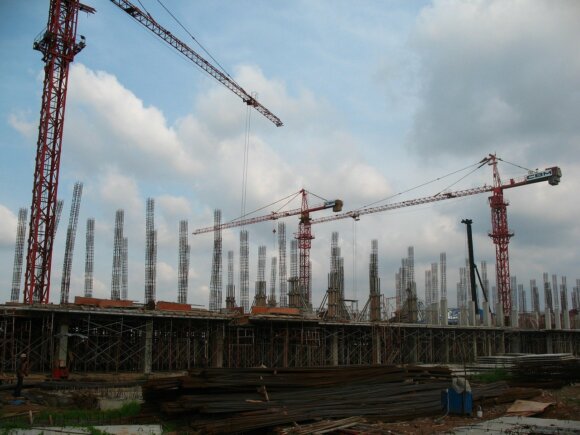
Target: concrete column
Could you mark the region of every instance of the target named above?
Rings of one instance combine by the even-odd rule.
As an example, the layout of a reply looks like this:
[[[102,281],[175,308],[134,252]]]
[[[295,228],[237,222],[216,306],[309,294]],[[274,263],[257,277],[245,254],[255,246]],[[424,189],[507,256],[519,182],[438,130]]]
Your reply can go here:
[[[468,301],[468,313],[469,325],[472,326],[477,326],[478,323],[476,319],[475,305],[475,301]]]
[[[211,366],[215,368],[219,368],[223,367],[224,353],[224,332],[223,328],[218,328],[213,331],[213,335],[211,343],[212,347],[212,355]]]
[[[544,316],[545,318],[545,329],[547,330],[551,330],[552,328],[552,318],[551,313],[549,309],[546,309],[545,312]]]
[[[561,321],[560,310],[558,309],[554,309],[554,318],[555,328],[553,329],[560,330],[562,329]]]
[[[461,307],[459,313],[459,324],[462,326],[467,326],[469,323],[468,309],[464,307]]]
[[[504,319],[503,306],[501,302],[500,302],[496,304],[496,326],[499,327],[504,327]]]
[[[546,345],[547,353],[553,353],[553,342],[551,334],[546,334]]]
[[[145,374],[150,374],[152,371],[152,351],[153,347],[152,343],[153,339],[153,320],[147,320],[145,327],[145,335],[144,356],[144,360],[143,369]]]
[[[332,336],[331,343],[331,354],[332,362],[331,362],[333,366],[338,366],[339,364],[339,355],[338,336],[339,335],[335,334]]]
[[[511,313],[510,314],[510,326],[513,328],[518,328],[519,326],[519,314],[517,310],[518,309],[512,309]]]
[[[440,310],[439,303],[437,302],[435,302],[432,304],[433,308],[433,313],[432,324],[435,325],[439,325],[440,323]]]
[[[68,345],[68,338],[69,324],[61,324],[59,330],[59,334],[57,354],[57,361],[56,363],[58,368],[62,368],[67,367]]]
[[[570,329],[570,317],[569,312],[567,309],[562,312],[562,325],[563,329],[568,330]]]
[[[449,325],[448,324],[448,306],[447,301],[446,299],[442,299],[440,303],[440,325],[445,326]]]
[[[491,318],[489,308],[489,302],[485,301],[482,303],[483,319],[483,326],[487,327],[491,326]]]

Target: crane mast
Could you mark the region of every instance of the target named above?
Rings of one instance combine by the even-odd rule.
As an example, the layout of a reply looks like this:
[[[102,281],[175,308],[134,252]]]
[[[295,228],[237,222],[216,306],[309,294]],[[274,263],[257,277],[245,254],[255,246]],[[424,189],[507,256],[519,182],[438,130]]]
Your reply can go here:
[[[40,38],[34,42],[33,48],[41,52],[45,63],[42,99],[33,188],[24,293],[24,303],[49,303],[52,251],[56,219],[57,195],[60,161],[69,70],[69,66],[76,56],[85,46],[84,36],[77,43],[76,36],[79,9],[92,14],[96,11],[92,8],[84,5],[77,0],[52,0],[50,4],[47,28]]]
[[[156,22],[152,17],[127,0],[109,0],[125,12],[138,22],[163,40],[168,44],[194,63],[203,70],[243,100],[243,102],[255,109],[278,127],[283,125],[282,121],[275,115],[260,103],[233,80],[206,60],[182,41],[176,37],[169,31]]]

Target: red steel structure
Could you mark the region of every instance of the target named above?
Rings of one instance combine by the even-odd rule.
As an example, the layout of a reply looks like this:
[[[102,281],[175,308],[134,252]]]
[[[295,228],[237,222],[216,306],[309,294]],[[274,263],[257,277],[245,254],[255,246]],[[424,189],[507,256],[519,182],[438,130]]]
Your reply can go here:
[[[311,225],[339,219],[350,218],[359,219],[361,215],[369,214],[456,198],[488,192],[493,192],[489,199],[492,221],[492,232],[489,234],[496,246],[496,275],[498,294],[500,298],[504,312],[507,316],[511,309],[509,260],[508,249],[509,240],[514,235],[508,230],[507,217],[507,208],[508,202],[504,201],[503,190],[535,183],[546,181],[551,185],[559,184],[562,173],[560,167],[551,167],[543,170],[529,171],[527,175],[516,179],[512,178],[506,183],[502,183],[497,166],[497,161],[502,160],[491,154],[480,161],[480,167],[487,164],[493,167],[493,186],[486,185],[479,187],[459,191],[439,193],[435,195],[380,206],[364,208],[312,220]]]
[[[78,14],[79,10],[92,13],[96,10],[82,4],[77,0],[51,0],[46,31],[34,44],[33,48],[41,52],[45,63],[43,89],[33,189],[24,294],[24,303],[48,303],[49,299],[52,250],[56,220],[57,192],[69,69],[70,64],[74,58],[85,46],[84,37],[78,43],[76,39]]]
[[[311,303],[309,291],[310,275],[310,256],[311,242],[314,237],[311,230],[311,221],[310,213],[326,209],[332,208],[334,212],[341,212],[343,204],[341,200],[326,201],[309,208],[308,201],[308,192],[303,188],[297,193],[301,195],[301,208],[280,212],[275,212],[265,215],[252,218],[240,219],[219,225],[198,229],[192,233],[195,235],[236,227],[293,216],[300,215],[299,230],[296,236],[299,247],[299,281],[300,291],[304,302],[307,306]]]
[[[504,315],[509,315],[511,312],[512,301],[510,287],[510,277],[509,254],[508,247],[510,239],[513,235],[509,230],[508,226],[507,211],[508,202],[504,199],[502,183],[499,172],[497,168],[497,160],[495,155],[490,155],[489,163],[493,169],[493,186],[492,195],[488,198],[491,211],[492,231],[489,235],[496,247],[496,283],[499,302],[502,304]]]
[[[314,237],[311,230],[312,225],[341,219],[352,218],[357,220],[363,215],[381,212],[478,194],[492,192],[489,200],[492,211],[492,231],[490,235],[496,247],[496,263],[498,292],[503,305],[504,313],[508,313],[511,308],[508,248],[509,240],[512,235],[508,230],[507,221],[507,203],[503,197],[503,190],[535,183],[547,181],[551,185],[559,184],[562,173],[560,168],[556,166],[541,170],[529,171],[527,175],[516,178],[512,178],[506,183],[502,183],[497,167],[497,161],[502,160],[491,154],[479,162],[481,167],[487,164],[493,166],[493,186],[487,185],[458,191],[444,192],[433,195],[380,206],[363,208],[314,219],[310,219],[310,213],[316,211],[332,207],[334,212],[339,212],[342,207],[342,201],[338,200],[332,201],[310,208],[308,206],[307,191],[301,189],[302,199],[302,208],[282,212],[275,212],[265,215],[252,218],[236,220],[222,225],[218,228],[224,229],[247,225],[296,215],[300,215],[299,231],[296,235],[300,250],[300,268],[299,279],[301,292],[307,291],[309,287],[310,271],[310,256],[311,242]],[[213,226],[195,230],[192,234],[200,234],[215,231]],[[310,296],[302,292],[303,297]]]
[[[49,303],[52,250],[57,222],[57,193],[68,81],[69,67],[74,58],[86,45],[83,35],[77,43],[76,35],[79,11],[94,13],[95,9],[76,0],[50,0],[47,28],[39,39],[34,42],[33,48],[41,52],[45,63],[45,69],[33,189],[24,294],[24,303]],[[249,106],[253,107],[278,127],[284,124],[272,113],[236,83],[160,25],[150,16],[126,0],[110,0],[116,5],[181,53],[237,95]]]

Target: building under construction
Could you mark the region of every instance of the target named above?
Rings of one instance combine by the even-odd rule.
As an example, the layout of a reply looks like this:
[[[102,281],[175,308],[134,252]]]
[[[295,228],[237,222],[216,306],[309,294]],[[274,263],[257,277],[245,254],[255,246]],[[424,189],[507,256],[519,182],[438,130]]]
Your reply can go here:
[[[301,208],[221,224],[221,212],[214,214],[214,225],[193,233],[214,232],[209,310],[197,310],[187,303],[189,259],[188,221],[180,221],[179,251],[178,302],[158,302],[156,294],[157,231],[155,227],[153,198],[147,200],[145,238],[145,292],[142,305],[128,299],[128,257],[129,241],[124,232],[124,209],[116,211],[110,300],[93,298],[94,218],[87,221],[84,296],[71,301],[71,266],[83,184],[75,185],[67,234],[59,305],[49,304],[53,243],[63,205],[58,200],[59,170],[69,66],[86,42],[76,37],[78,11],[92,13],[96,10],[77,1],[59,2],[52,0],[47,28],[34,43],[34,48],[42,53],[45,72],[26,259],[25,282],[21,288],[27,210],[19,212],[11,302],[0,306],[0,358],[3,371],[14,371],[17,354],[29,353],[32,370],[66,377],[67,372],[134,372],[173,371],[201,367],[318,367],[420,362],[429,363],[467,363],[478,356],[514,352],[546,353],[563,352],[580,353],[579,283],[572,295],[573,309],[569,311],[565,278],[559,290],[557,280],[544,276],[544,313],[540,312],[538,285],[531,283],[532,312],[527,312],[525,294],[511,280],[508,257],[509,232],[504,190],[539,182],[557,185],[562,174],[558,166],[532,171],[518,179],[500,180],[496,155],[488,155],[478,165],[493,167],[493,184],[385,205],[343,212],[340,199],[311,205],[305,190],[300,190]],[[425,272],[425,299],[419,298],[414,265],[414,249],[410,247],[397,276],[394,309],[380,291],[377,241],[371,243],[368,299],[360,311],[345,296],[344,267],[337,236],[333,234],[328,285],[321,307],[313,307],[310,252],[313,225],[338,219],[357,219],[362,215],[484,193],[488,193],[492,216],[492,239],[496,249],[496,289],[491,291],[495,316],[491,316],[490,301],[486,298],[479,311],[474,278],[474,262],[470,259],[461,273],[457,323],[448,318],[445,254]],[[128,0],[112,0],[116,6],[205,71],[276,126],[282,126],[282,121],[232,80]],[[248,224],[294,216],[300,219],[296,239],[290,242],[290,269],[287,274],[285,227],[279,225],[278,257],[271,257],[270,288],[266,284],[266,248],[261,245],[254,299],[250,298]],[[228,251],[226,301],[222,303],[222,229],[240,227],[239,294],[237,302],[234,281],[234,251]],[[338,214],[313,219],[311,213],[331,209]]]
[[[0,307],[0,357],[4,371],[14,371],[18,353],[30,354],[31,370],[48,373],[58,369],[80,373],[99,372],[141,372],[185,370],[196,367],[309,367],[421,362],[428,363],[463,363],[474,361],[477,356],[516,352],[542,353],[563,352],[580,353],[580,329],[552,329],[553,325],[535,325],[528,321],[525,327],[437,325],[382,321],[360,321],[326,320],[312,316],[267,313],[243,315],[215,313],[203,310],[179,311],[184,305],[158,302],[156,309],[132,306],[120,307],[112,301],[77,298],[77,304],[61,305],[37,305],[7,304]]]

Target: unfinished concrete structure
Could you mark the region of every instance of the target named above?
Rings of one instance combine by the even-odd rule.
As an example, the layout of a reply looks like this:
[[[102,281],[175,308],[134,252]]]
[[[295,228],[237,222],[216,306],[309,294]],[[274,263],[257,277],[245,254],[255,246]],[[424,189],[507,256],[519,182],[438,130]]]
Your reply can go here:
[[[220,314],[203,310],[194,310],[187,312],[148,310],[143,307],[123,308],[101,308],[68,304],[64,306],[42,305],[0,305],[0,361],[7,370],[14,370],[18,353],[29,353],[33,371],[49,373],[61,355],[65,357],[67,367],[74,372],[141,372],[185,370],[196,367],[253,367],[263,365],[270,367],[313,367],[362,364],[423,362],[428,363],[461,363],[473,361],[476,356],[512,352],[549,353],[554,352],[570,352],[580,355],[580,330],[545,330],[514,328],[445,326],[386,322],[350,322],[326,320],[313,317],[260,315],[248,316]]]

